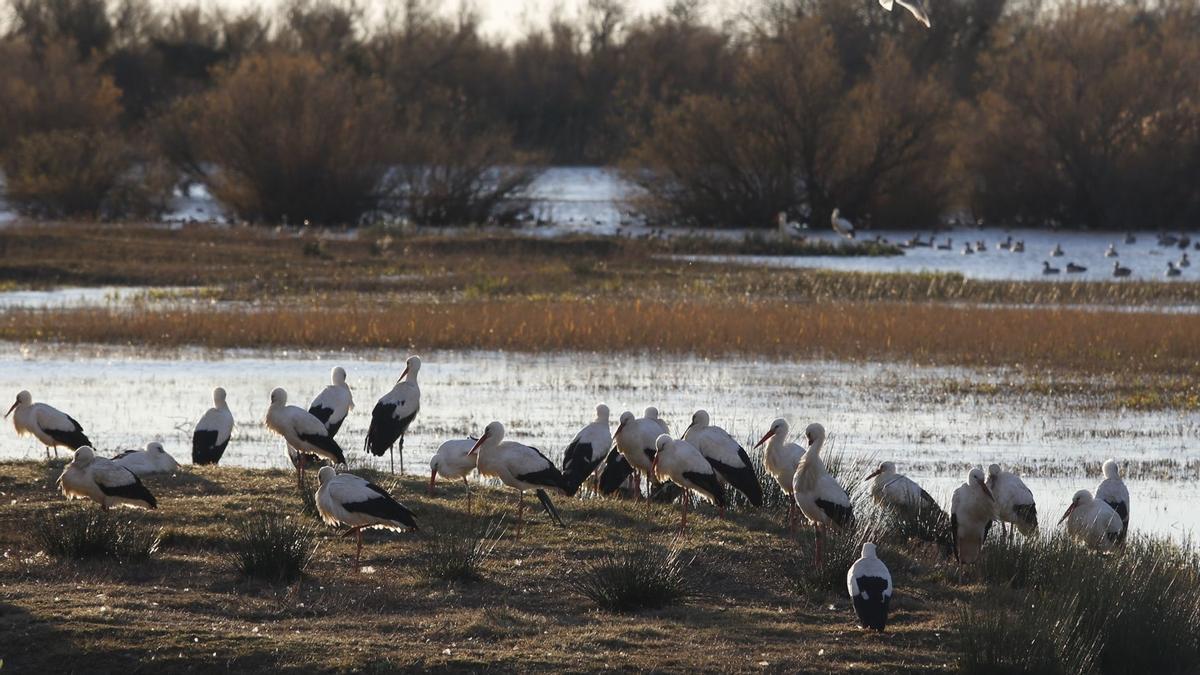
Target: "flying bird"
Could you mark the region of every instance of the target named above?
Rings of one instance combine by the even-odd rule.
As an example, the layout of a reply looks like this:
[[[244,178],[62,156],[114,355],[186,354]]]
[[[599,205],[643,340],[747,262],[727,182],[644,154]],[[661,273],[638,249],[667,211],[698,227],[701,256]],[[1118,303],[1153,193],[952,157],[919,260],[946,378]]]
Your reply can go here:
[[[234,419],[226,402],[226,390],[218,386],[213,391],[214,407],[208,409],[196,424],[192,438],[192,462],[197,465],[218,464],[230,440]]]
[[[390,529],[396,531],[415,530],[419,529],[413,513],[381,487],[353,474],[347,473],[338,474],[333,467],[325,466],[318,471],[319,486],[315,494],[316,507],[325,523],[335,526],[345,525],[350,528],[344,536],[355,534],[357,539],[355,567],[360,568],[363,529],[372,528]]]
[[[418,382],[418,376],[421,365],[420,357],[413,355],[406,360],[406,366],[394,387],[378,401],[372,412],[372,418],[365,441],[365,449],[376,456],[382,456],[385,451],[391,452],[391,471],[395,472],[393,447],[398,444],[400,453],[401,474],[404,470],[403,447],[404,437],[420,408],[420,390]]]
[[[885,630],[890,600],[894,590],[891,576],[887,566],[876,556],[876,547],[872,542],[863,543],[861,557],[853,563],[847,574],[847,585],[850,597],[861,627],[881,631]]]
[[[136,508],[155,509],[158,505],[156,499],[133,472],[106,458],[97,457],[93,448],[85,445],[75,450],[74,459],[66,465],[57,482],[59,489],[69,499],[90,499],[100,504],[102,509],[106,510],[114,506],[126,506]]]
[[[48,456],[52,447],[57,455],[58,446],[66,447],[73,451],[92,444],[77,421],[68,415],[45,403],[33,403],[30,391],[20,391],[5,417],[12,413],[14,426],[18,435],[31,434],[46,446]]]
[[[926,9],[924,0],[879,0],[882,7],[889,11],[892,11],[894,4],[898,4],[906,9],[921,23],[927,28],[931,28],[931,22]]]

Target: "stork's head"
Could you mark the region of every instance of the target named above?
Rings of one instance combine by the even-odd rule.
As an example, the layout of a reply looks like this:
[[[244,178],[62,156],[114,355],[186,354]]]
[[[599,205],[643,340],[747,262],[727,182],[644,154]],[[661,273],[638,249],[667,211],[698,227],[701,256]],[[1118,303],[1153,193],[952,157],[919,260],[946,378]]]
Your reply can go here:
[[[270,395],[270,401],[272,406],[283,406],[287,404],[288,397],[286,391],[282,388],[278,387],[273,389]]]
[[[617,435],[621,434],[628,424],[635,419],[633,413],[629,411],[624,411],[619,418],[619,424],[616,431],[614,433],[614,440]]]
[[[987,474],[988,478],[994,481],[999,477],[1002,471],[1000,465],[996,464],[992,464],[988,466]]]
[[[5,415],[5,419],[17,408],[21,406],[29,406],[32,402],[32,397],[30,391],[24,390],[17,394],[15,402],[8,410]]]
[[[95,457],[95,450],[90,446],[80,446],[75,452],[73,462],[73,463],[81,467],[85,467],[91,464]]]
[[[876,545],[870,542],[863,543],[861,556],[864,558],[876,558]]]
[[[331,382],[335,385],[343,385],[346,383],[347,375],[345,369],[339,366],[332,368],[331,375]]]
[[[661,457],[664,450],[674,440],[667,434],[660,434],[655,441],[655,456],[652,465],[651,472],[655,474],[657,473],[657,465]]]
[[[607,423],[610,418],[610,408],[605,404],[599,404],[596,408],[596,420],[600,422]]]
[[[410,381],[415,380],[421,367],[421,361],[420,357],[416,355],[411,355],[406,361],[406,366],[399,379],[403,380],[407,377]]]
[[[1105,461],[1103,467],[1103,473],[1106,479],[1120,479],[1120,469],[1118,464],[1112,459]]]
[[[991,491],[986,484],[985,476],[981,468],[976,467],[971,469],[968,475],[968,484],[979,487],[989,500],[994,501],[994,497]]]
[[[691,423],[688,428],[684,430],[684,437],[692,428],[700,428],[702,429],[709,426],[710,420],[709,414],[704,409],[699,409],[694,412],[692,418]]]
[[[655,406],[650,406],[645,409],[644,414],[645,419],[652,419],[656,420],[659,419],[659,411]]]
[[[213,391],[213,399],[215,407],[225,406],[227,394],[225,389],[221,387],[216,387]]]
[[[819,448],[825,439],[826,433],[822,424],[814,422],[807,426],[805,432],[806,439],[810,448],[816,447]]]
[[[1059,521],[1060,525],[1064,521],[1079,507],[1084,506],[1093,501],[1093,497],[1089,491],[1085,489],[1081,489],[1074,494],[1072,501],[1070,505]]]
[[[503,439],[505,432],[503,425],[498,421],[493,421],[486,426],[484,432],[476,442],[468,454],[475,454],[483,445],[493,446],[501,442]]]
[[[789,431],[789,426],[786,420],[782,418],[776,418],[767,433],[753,446],[757,448],[761,446],[773,437],[786,438]]]
[[[889,461],[881,462],[876,470],[867,476],[864,480],[870,480],[878,476],[882,475],[886,477],[894,475],[896,472],[896,466],[894,462]]]
[[[330,466],[323,466],[318,473],[318,479],[319,485],[324,485],[336,477],[337,474],[335,469]]]
[[[165,449],[161,442],[154,441],[147,444],[145,449],[147,453],[151,453],[160,455],[165,454]]]

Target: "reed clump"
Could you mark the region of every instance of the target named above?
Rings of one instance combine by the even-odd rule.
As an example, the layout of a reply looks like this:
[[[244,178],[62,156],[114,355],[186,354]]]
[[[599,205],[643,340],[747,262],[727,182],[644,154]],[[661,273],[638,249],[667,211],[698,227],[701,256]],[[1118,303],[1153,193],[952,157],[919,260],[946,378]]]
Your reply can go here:
[[[676,541],[665,547],[647,543],[622,546],[606,551],[597,559],[579,564],[578,572],[568,578],[568,583],[574,592],[590,600],[603,609],[614,612],[632,612],[680,604],[699,595],[699,585],[692,570],[696,558],[682,551],[680,542]]]
[[[87,508],[72,508],[56,513],[45,513],[35,517],[30,524],[30,535],[35,545],[52,557],[71,560],[108,559],[124,563],[149,559],[160,547],[160,531],[148,525],[137,515],[118,515],[110,511]]]

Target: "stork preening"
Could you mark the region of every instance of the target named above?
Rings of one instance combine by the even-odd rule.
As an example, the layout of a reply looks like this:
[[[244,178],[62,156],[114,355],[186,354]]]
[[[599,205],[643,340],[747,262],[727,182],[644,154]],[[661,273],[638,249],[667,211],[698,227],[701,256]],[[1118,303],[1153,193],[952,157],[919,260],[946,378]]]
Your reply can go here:
[[[991,464],[988,469],[987,485],[995,502],[995,513],[1004,530],[1006,523],[1011,525],[1025,536],[1032,536],[1037,533],[1038,525],[1036,505],[1032,492],[1016,473],[1002,470],[998,464]],[[1006,534],[1011,535],[1011,530],[1005,530]]]
[[[977,467],[970,470],[966,482],[953,492],[951,507],[951,529],[955,558],[960,563],[971,564],[978,560],[994,517],[996,504],[993,496],[986,483],[983,470]]]
[[[727,432],[722,428],[710,425],[710,419],[706,410],[698,410],[693,414],[691,424],[684,432],[683,439],[695,446],[714,468],[722,482],[726,482],[742,493],[753,506],[761,508],[763,499],[762,488],[752,462],[743,447]]]
[[[123,452],[112,459],[114,463],[127,469],[139,477],[159,473],[173,473],[179,469],[179,464],[164,448],[161,442],[149,442],[143,451],[133,450]]]
[[[690,493],[694,492],[723,510],[725,506],[725,495],[714,468],[695,446],[685,440],[672,438],[667,434],[662,434],[655,441],[656,453],[652,467],[653,474],[660,480],[670,480],[684,489],[684,494],[680,495],[681,515],[680,530],[686,530],[688,504],[690,500]]]
[[[420,392],[418,377],[422,359],[414,355],[407,359],[405,368],[394,387],[378,401],[372,412],[372,418],[365,442],[365,449],[376,456],[382,456],[385,451],[390,452],[392,474],[395,473],[394,446],[399,445],[401,474],[404,470],[403,448],[404,436],[420,409]]]
[[[1083,489],[1076,492],[1069,507],[1058,523],[1066,521],[1068,533],[1074,538],[1089,547],[1099,551],[1107,551],[1115,547],[1121,539],[1122,522],[1118,513],[1104,501],[1094,498],[1088,490]]]
[[[126,506],[136,508],[155,509],[158,505],[156,499],[133,472],[108,459],[96,456],[93,448],[85,445],[75,450],[74,459],[66,465],[56,484],[64,495],[69,499],[90,499],[100,504],[102,509],[106,510],[114,506]]]
[[[52,447],[57,457],[57,447],[62,446],[73,451],[92,444],[79,423],[68,415],[45,403],[33,403],[30,391],[22,391],[17,394],[15,402],[9,409],[5,417],[12,413],[14,426],[18,435],[31,434],[45,446],[48,458]]]
[[[1120,474],[1120,469],[1115,460],[1110,459],[1104,462],[1103,469],[1104,479],[1097,488],[1095,498],[1109,505],[1120,517],[1122,525],[1118,542],[1123,544],[1127,536],[1130,511],[1130,499],[1128,490],[1124,483]]]
[[[308,411],[325,425],[330,437],[335,437],[349,412],[354,406],[351,389],[346,381],[347,376],[345,370],[341,366],[331,369],[331,384],[326,386],[311,402]]]
[[[360,569],[363,529],[372,528],[390,529],[396,531],[417,530],[418,526],[412,512],[390,495],[386,490],[355,475],[348,473],[338,474],[333,467],[325,466],[318,471],[319,486],[315,494],[316,507],[325,523],[335,526],[346,526],[350,528],[344,536],[356,534],[357,542],[355,568]]]
[[[284,438],[289,449],[293,449],[301,455],[297,466],[299,478],[302,482],[306,463],[305,455],[312,455],[338,465],[344,465],[346,462],[343,450],[329,434],[324,424],[309,412],[296,406],[287,405],[287,392],[280,387],[271,391],[270,404],[265,420],[267,427]]]
[[[192,464],[202,465],[207,464],[218,464],[223,455],[231,436],[234,420],[226,401],[226,390],[217,386],[213,391],[214,407],[207,410],[196,424],[192,438]]]
[[[454,439],[443,442],[430,462],[431,472],[428,492],[430,496],[434,495],[436,480],[439,473],[445,478],[453,480],[462,479],[467,495],[468,513],[471,513],[472,496],[470,486],[467,478],[471,471],[476,469],[477,455],[471,452],[478,438],[469,437],[464,439]]]
[[[879,0],[880,4],[888,11],[892,11],[894,4],[898,4],[908,10],[914,18],[924,25],[927,29],[931,27],[931,22],[923,0]]]
[[[870,493],[874,502],[904,521],[904,525],[912,526],[911,532],[920,539],[940,545],[948,553],[952,546],[949,530],[949,518],[934,498],[914,481],[906,476],[897,472],[895,462],[885,461],[863,480],[870,482]]]
[[[831,214],[831,225],[833,230],[843,237],[850,239],[854,239],[856,235],[854,225],[848,220],[840,216],[840,208],[834,208]]]
[[[816,531],[814,565],[822,566],[822,541],[824,529],[831,526],[840,529],[854,526],[854,515],[851,501],[848,494],[829,473],[820,455],[825,438],[825,429],[820,423],[808,424],[805,433],[808,447],[797,467],[793,480],[793,496],[800,511],[813,524]]]
[[[894,590],[891,576],[887,566],[876,556],[876,547],[872,542],[863,543],[861,557],[853,563],[847,574],[847,587],[860,627],[884,632],[886,627],[889,604]]]
[[[477,469],[482,476],[495,477],[507,486],[517,490],[518,512],[517,539],[521,537],[523,526],[524,492],[529,489],[534,491],[548,515],[561,527],[564,523],[546,490],[566,495],[567,489],[563,476],[556,466],[536,448],[511,441],[504,441],[505,429],[499,421],[493,421],[487,425],[484,432],[469,452],[477,455]]]
[[[610,410],[607,405],[601,404],[596,407],[596,418],[580,430],[572,440],[564,452],[563,466],[562,471],[568,496],[574,496],[585,481],[592,476],[603,461],[612,443],[612,435],[609,428]]]
[[[764,467],[777,483],[788,499],[788,509],[787,522],[789,531],[795,531],[795,514],[797,508],[793,493],[793,479],[798,466],[806,450],[798,444],[786,440],[791,427],[784,418],[777,418],[768,431],[754,447],[757,448],[767,443],[764,455]]]

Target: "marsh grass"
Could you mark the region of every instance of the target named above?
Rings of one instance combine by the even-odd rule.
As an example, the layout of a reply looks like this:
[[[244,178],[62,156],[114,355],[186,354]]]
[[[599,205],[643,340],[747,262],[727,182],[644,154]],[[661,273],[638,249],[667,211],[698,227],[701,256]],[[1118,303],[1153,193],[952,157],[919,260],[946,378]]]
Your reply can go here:
[[[505,534],[502,518],[491,520],[483,527],[443,525],[427,536],[423,543],[423,553],[419,569],[424,577],[432,581],[444,582],[450,584],[475,582],[482,579],[486,563]]]
[[[234,523],[229,539],[228,562],[242,576],[275,583],[289,583],[299,578],[314,558],[318,544],[316,531],[313,526],[274,512],[263,512],[250,515]]]
[[[124,514],[118,515],[110,511],[86,508],[71,508],[55,513],[45,513],[35,517],[30,524],[30,535],[36,545],[52,557],[75,560],[104,559],[126,562],[146,560],[157,552],[161,543],[160,530],[147,524],[140,515]]]
[[[959,654],[958,669],[961,673],[973,675],[993,675],[1023,673],[1041,673],[1049,675],[1084,675],[1095,671],[1101,637],[1094,628],[1079,618],[1075,604],[1060,606],[1050,603],[1023,603],[1019,606],[998,605],[979,599],[973,603],[961,605],[957,617],[958,631],[956,635]]]
[[[577,573],[568,578],[568,584],[574,592],[590,600],[602,609],[614,612],[634,612],[680,604],[699,596],[699,585],[693,570],[695,556],[684,552],[680,541],[676,540],[665,546],[644,542],[627,545],[622,544],[606,551],[597,559],[578,563]]]

